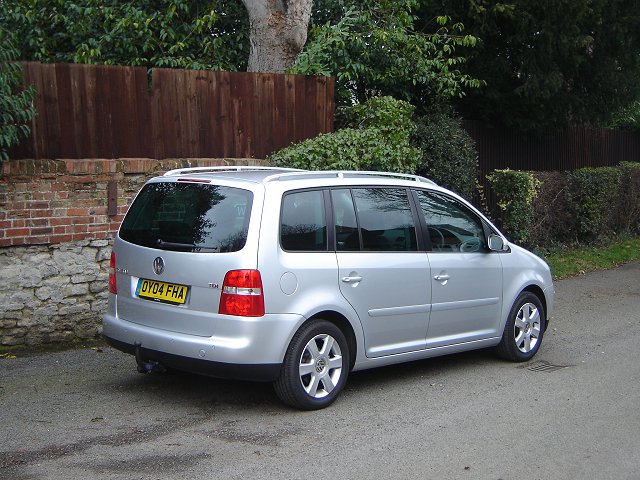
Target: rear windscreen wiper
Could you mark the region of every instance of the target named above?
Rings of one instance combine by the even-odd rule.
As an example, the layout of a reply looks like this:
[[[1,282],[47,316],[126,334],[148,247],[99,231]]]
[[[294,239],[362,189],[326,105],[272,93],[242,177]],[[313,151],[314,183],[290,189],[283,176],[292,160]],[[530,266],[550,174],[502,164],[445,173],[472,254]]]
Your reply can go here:
[[[179,249],[199,252],[201,251],[214,252],[218,252],[220,248],[206,246],[204,245],[199,245],[191,243],[184,243],[168,242],[161,240],[163,239],[158,238],[156,242],[159,248],[166,249]]]

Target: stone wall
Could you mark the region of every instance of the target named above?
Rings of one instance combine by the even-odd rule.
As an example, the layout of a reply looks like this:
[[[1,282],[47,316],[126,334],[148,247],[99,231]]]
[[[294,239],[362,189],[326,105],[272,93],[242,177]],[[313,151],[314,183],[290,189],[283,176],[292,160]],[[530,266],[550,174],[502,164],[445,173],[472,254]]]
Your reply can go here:
[[[67,341],[78,338],[95,338],[100,332],[100,317],[107,307],[109,261],[111,248],[109,240],[86,240],[59,244],[0,248],[0,271],[3,287],[0,293],[0,325],[1,343],[5,345],[36,344]]]
[[[2,163],[2,174],[0,178],[0,345],[29,345],[92,338],[100,333],[102,315],[107,305],[108,275],[111,242],[131,200],[146,180],[169,169],[202,166],[264,165],[265,161],[250,159],[116,159],[112,160],[10,160]],[[109,185],[112,196],[108,201]]]

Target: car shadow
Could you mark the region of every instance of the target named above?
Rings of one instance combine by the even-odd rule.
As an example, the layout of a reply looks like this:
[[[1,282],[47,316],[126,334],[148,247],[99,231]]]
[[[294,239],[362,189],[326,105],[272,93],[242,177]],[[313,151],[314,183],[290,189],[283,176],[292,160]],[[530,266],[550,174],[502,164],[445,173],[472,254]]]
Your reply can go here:
[[[133,363],[132,371],[122,376],[120,381],[113,387],[128,395],[144,396],[146,402],[174,403],[183,406],[188,405],[205,409],[214,408],[234,408],[281,411],[290,409],[280,402],[269,382],[254,382],[220,379],[183,372],[172,371],[164,373],[138,374]],[[381,389],[388,390],[399,384],[443,376],[483,364],[490,365],[502,362],[489,350],[473,351],[360,371],[350,373],[345,390],[351,398],[370,395]]]

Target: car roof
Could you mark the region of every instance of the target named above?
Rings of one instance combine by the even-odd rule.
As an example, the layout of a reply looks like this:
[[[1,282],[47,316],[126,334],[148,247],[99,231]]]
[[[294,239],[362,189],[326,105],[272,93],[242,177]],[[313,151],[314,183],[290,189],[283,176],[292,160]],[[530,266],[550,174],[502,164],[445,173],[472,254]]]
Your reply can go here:
[[[287,168],[252,166],[235,166],[231,167],[218,166],[214,167],[196,167],[171,170],[165,173],[162,177],[177,177],[181,180],[201,181],[205,180],[212,181],[218,179],[235,180],[256,183],[266,183],[278,181],[284,181],[320,179],[365,178],[383,180],[387,181],[391,179],[406,180],[436,185],[433,181],[421,176],[400,173],[388,172],[335,170],[325,171],[315,171]]]

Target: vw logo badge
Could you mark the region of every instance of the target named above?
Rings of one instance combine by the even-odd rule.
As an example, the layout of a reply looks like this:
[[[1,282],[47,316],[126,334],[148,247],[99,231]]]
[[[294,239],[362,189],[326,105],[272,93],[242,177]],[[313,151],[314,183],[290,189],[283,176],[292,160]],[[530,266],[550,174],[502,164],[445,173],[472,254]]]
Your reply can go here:
[[[156,257],[153,262],[153,266],[154,272],[158,275],[162,274],[164,270],[165,265],[164,260],[160,257]]]

